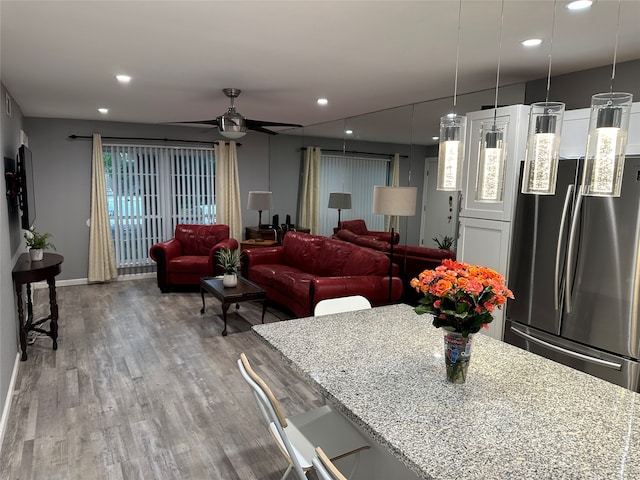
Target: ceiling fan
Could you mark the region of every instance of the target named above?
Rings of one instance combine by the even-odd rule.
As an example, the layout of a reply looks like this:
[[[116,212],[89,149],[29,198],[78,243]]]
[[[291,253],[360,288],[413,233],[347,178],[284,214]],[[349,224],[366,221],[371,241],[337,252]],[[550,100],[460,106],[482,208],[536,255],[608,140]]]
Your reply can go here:
[[[230,100],[230,105],[227,112],[211,120],[178,122],[181,123],[192,123],[213,125],[217,126],[219,131],[222,136],[233,139],[239,138],[247,134],[247,130],[251,130],[266,133],[274,136],[278,133],[263,127],[270,126],[295,127],[302,127],[302,125],[288,123],[264,121],[248,119],[236,111],[234,103],[234,99],[240,95],[241,90],[234,88],[224,88],[223,92]]]

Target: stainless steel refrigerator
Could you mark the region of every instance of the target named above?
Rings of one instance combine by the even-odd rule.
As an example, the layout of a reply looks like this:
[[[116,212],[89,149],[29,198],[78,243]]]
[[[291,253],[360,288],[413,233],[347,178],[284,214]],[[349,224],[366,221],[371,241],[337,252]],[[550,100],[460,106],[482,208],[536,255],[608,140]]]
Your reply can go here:
[[[504,341],[635,391],[640,390],[640,157],[626,157],[621,198],[589,197],[579,195],[583,161],[560,159],[556,192],[555,196],[519,195],[516,206],[509,273],[509,286],[517,297],[507,305]]]

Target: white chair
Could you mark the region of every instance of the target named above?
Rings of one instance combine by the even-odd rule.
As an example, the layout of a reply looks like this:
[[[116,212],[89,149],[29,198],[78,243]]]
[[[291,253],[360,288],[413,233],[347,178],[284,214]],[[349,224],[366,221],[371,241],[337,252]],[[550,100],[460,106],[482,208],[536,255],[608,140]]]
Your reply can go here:
[[[277,400],[271,390],[260,376],[253,370],[248,361],[246,355],[242,353],[237,363],[243,377],[250,386],[261,412],[267,423],[270,432],[281,452],[290,464],[281,479],[284,480],[293,470],[298,480],[308,480],[305,473],[313,468],[313,459],[315,455],[315,446],[320,445],[324,448],[329,458],[333,460],[357,453],[370,447],[366,439],[347,419],[327,405],[312,410],[292,417],[285,417]]]
[[[320,447],[316,447],[316,455],[313,459],[312,462],[319,480],[348,480],[337,468]]]
[[[352,296],[341,297],[321,300],[317,303],[314,309],[314,316],[320,316],[337,313],[345,312],[368,309],[372,308],[368,299],[360,295],[354,295]]]

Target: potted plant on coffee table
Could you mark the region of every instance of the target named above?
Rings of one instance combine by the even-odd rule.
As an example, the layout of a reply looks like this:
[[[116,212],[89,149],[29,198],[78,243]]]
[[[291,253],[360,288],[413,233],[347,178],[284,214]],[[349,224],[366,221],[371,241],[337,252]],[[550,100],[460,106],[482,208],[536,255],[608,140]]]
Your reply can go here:
[[[240,252],[238,249],[234,250],[226,248],[218,251],[218,263],[224,270],[223,283],[224,287],[235,287],[237,284],[237,275],[240,268]]]

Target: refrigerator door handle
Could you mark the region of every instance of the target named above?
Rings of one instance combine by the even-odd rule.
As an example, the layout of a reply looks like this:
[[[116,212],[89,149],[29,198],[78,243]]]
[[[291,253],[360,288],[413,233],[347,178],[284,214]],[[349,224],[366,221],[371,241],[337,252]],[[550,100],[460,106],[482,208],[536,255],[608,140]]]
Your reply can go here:
[[[580,191],[577,196],[576,207],[573,213],[573,215],[570,232],[566,259],[565,282],[566,313],[571,313],[572,307],[572,290],[573,268],[573,262],[575,246],[577,236],[576,233],[580,216],[580,212],[583,196]]]
[[[522,331],[511,325],[511,331],[516,334],[528,340],[552,350],[575,358],[593,363],[598,365],[617,370],[621,370],[622,364],[601,359],[570,350],[547,342]]]
[[[574,184],[568,185],[560,223],[560,227],[558,236],[555,262],[554,283],[554,309],[557,311],[560,307],[559,296],[560,298],[560,269],[561,253],[562,241],[567,221],[568,211],[570,203],[573,194]]]

